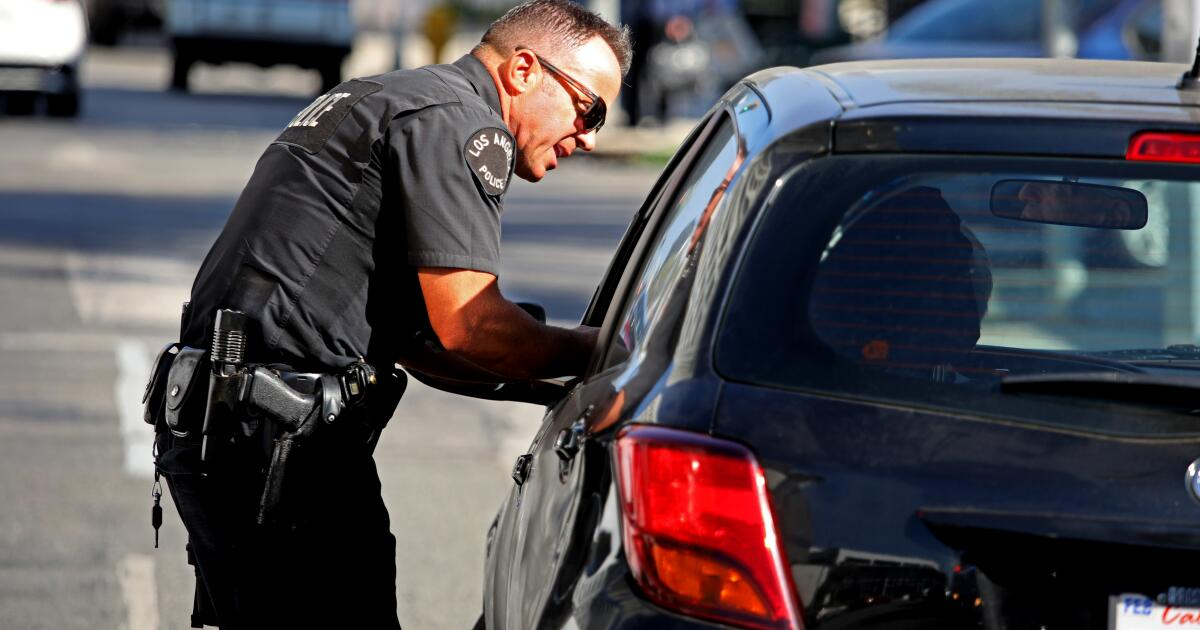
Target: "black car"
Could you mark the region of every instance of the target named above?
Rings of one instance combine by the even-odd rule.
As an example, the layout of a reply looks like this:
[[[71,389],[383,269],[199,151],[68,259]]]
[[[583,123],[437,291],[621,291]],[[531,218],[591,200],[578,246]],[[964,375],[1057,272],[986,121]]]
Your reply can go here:
[[[1183,65],[1053,60],[939,60],[859,63],[759,71],[730,90],[690,135],[635,215],[582,321],[602,328],[601,345],[586,376],[576,382],[524,384],[478,395],[550,403],[543,425],[513,469],[514,484],[487,535],[482,626],[492,630],[546,628],[974,628],[1123,629],[1200,623],[1200,260],[1200,90],[1177,88]]]

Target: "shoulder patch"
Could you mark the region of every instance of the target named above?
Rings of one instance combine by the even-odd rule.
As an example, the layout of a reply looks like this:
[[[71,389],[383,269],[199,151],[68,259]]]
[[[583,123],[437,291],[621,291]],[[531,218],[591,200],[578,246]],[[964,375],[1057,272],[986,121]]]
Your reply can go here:
[[[340,85],[331,91],[319,97],[294,118],[276,141],[282,143],[298,146],[311,153],[317,153],[321,150],[350,111],[361,99],[382,89],[382,85],[371,81],[351,80]]]
[[[463,154],[467,164],[485,192],[491,196],[500,196],[505,193],[509,184],[513,166],[514,141],[508,131],[494,127],[486,127],[475,132],[468,139],[463,149]]]

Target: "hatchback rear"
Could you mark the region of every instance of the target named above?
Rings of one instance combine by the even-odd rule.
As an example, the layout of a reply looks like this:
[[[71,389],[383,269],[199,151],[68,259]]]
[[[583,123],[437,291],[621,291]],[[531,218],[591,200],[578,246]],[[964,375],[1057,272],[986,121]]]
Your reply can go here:
[[[713,430],[748,443],[774,478],[773,496],[798,593],[811,626],[827,620],[966,626],[997,620],[1028,620],[1032,627],[1073,628],[1133,627],[1146,609],[1163,618],[1171,589],[1199,587],[1189,568],[1198,558],[1200,507],[1183,480],[1200,453],[1196,406],[1200,385],[1195,308],[1185,303],[1197,278],[1195,248],[1179,231],[1200,215],[1200,189],[1191,166],[1015,156],[880,155],[829,157],[801,168],[789,177],[751,244],[726,312],[716,352],[716,369],[728,379]],[[1149,212],[1143,219],[1110,229],[1101,201],[1071,199],[1080,190],[1134,191],[1144,196]],[[1005,217],[994,212],[1000,203],[1017,207]],[[1128,599],[1152,603],[1125,610]]]

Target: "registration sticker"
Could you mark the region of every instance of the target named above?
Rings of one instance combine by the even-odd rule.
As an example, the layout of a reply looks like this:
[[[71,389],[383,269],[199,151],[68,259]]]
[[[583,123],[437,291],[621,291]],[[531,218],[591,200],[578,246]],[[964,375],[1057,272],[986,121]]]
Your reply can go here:
[[[1152,599],[1140,594],[1124,594],[1110,597],[1109,630],[1134,630],[1176,628],[1200,628],[1200,607],[1182,607],[1159,603]]]

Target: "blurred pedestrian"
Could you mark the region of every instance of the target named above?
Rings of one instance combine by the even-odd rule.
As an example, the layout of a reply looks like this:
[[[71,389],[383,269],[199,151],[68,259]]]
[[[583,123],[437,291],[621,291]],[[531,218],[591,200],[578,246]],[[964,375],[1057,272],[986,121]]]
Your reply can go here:
[[[706,47],[696,36],[691,19],[683,15],[674,15],[665,22],[662,39],[650,49],[648,62],[650,77],[648,88],[658,122],[665,125],[668,120],[671,102],[683,96],[696,92],[702,86],[710,67],[710,58]]]
[[[631,87],[623,93],[623,103],[630,124],[663,123],[670,112],[672,102],[682,101],[689,94],[697,94],[721,81],[710,62],[717,61],[708,49],[715,43],[702,37],[698,25],[704,23],[712,25],[730,19],[741,21],[737,0],[628,0],[624,4],[626,18],[632,28],[633,60],[627,83]],[[719,39],[717,43],[727,48],[736,43],[727,41],[726,28],[717,28],[718,34],[709,34]],[[744,68],[738,68],[738,76],[744,73]]]

